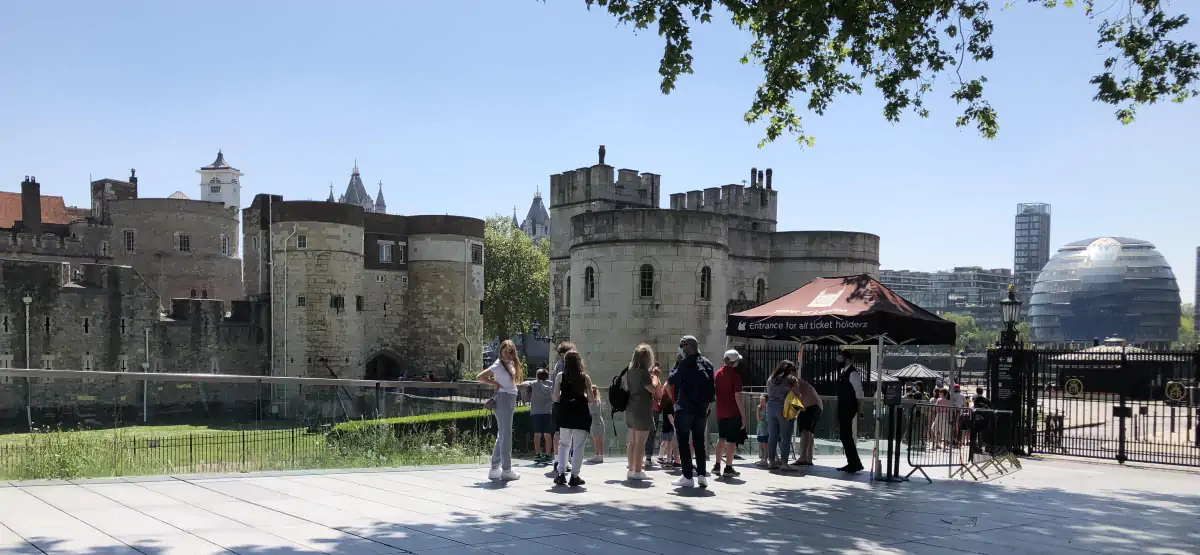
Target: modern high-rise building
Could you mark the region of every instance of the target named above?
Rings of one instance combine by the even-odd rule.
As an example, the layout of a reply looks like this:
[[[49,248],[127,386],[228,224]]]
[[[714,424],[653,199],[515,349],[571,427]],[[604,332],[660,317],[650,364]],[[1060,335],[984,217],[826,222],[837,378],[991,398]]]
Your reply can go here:
[[[1015,221],[1014,259],[1013,270],[1018,296],[1021,300],[1027,302],[1040,272],[1049,260],[1051,253],[1050,237],[1051,209],[1050,204],[1038,203],[1018,203]]]
[[[891,290],[921,307],[936,313],[948,313],[972,316],[981,329],[1000,329],[1003,325],[999,302],[1006,297],[1008,286],[1014,280],[1010,269],[986,269],[975,265],[934,272],[899,270],[880,270],[880,281]]]

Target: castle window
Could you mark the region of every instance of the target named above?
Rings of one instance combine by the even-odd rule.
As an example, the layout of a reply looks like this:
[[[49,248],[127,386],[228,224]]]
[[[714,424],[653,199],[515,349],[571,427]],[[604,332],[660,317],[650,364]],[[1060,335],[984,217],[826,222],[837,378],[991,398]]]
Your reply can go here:
[[[649,264],[643,264],[639,270],[639,296],[642,298],[652,298],[654,294],[654,267]]]
[[[400,242],[402,243],[398,243],[394,253],[396,262],[401,263],[406,263],[406,255],[405,253],[406,243]]]
[[[307,249],[307,234],[298,234],[296,240],[296,249]]]
[[[85,334],[89,334],[90,332],[90,318],[86,317],[84,318],[83,319],[83,333]]]
[[[465,344],[459,343],[456,350],[456,357],[458,362],[464,362],[465,356]]]
[[[564,289],[564,294],[563,305],[569,308],[571,301],[571,277],[567,275],[566,280],[566,285]]]
[[[230,241],[228,236],[222,234],[220,237],[220,244],[221,254],[224,256],[230,256]]]
[[[118,372],[128,372],[128,355],[120,355],[118,361]]]
[[[126,318],[120,318],[120,334],[125,336],[126,332],[126,325],[127,321]]]
[[[213,194],[220,194],[221,192],[221,186],[219,185],[210,185],[210,193]]]
[[[82,366],[83,371],[90,371],[95,369],[94,364],[94,357],[90,353],[83,355]]]
[[[365,310],[365,300],[364,296],[356,296],[356,311],[361,312]]]
[[[761,304],[765,299],[766,291],[766,287],[765,280],[761,278],[757,280],[756,286],[755,303]]]
[[[376,282],[379,283],[384,283],[385,281],[385,276],[383,275],[377,275],[376,278]]]
[[[217,357],[212,357],[210,360],[210,372],[214,374],[219,373],[219,366]]]
[[[584,296],[585,300],[589,301],[594,300],[596,295],[595,272],[593,267],[587,267],[585,271]]]
[[[2,329],[3,333],[10,333],[10,321],[8,315],[3,315],[2,320]]]
[[[46,334],[49,335],[51,332],[51,321],[50,317],[46,316],[44,320],[44,329]]]
[[[702,300],[708,301],[712,300],[712,276],[711,267],[706,266],[701,269],[700,278],[700,296]]]
[[[55,355],[49,354],[45,354],[42,358],[42,369],[50,370],[54,369],[54,365]]]
[[[343,312],[345,308],[345,301],[343,295],[333,295],[330,299],[330,307],[334,309],[339,314]]]
[[[471,243],[471,262],[474,264],[483,264],[483,245],[479,243]]]
[[[305,307],[306,305],[306,297],[304,296],[298,296],[297,299],[297,306],[300,307]]]
[[[201,298],[203,299],[207,299],[209,298],[209,294],[206,288],[201,291]]]
[[[190,292],[190,298],[194,298],[193,299],[197,297],[197,290],[195,289],[191,289]]]
[[[177,251],[182,252],[191,252],[192,248],[190,234],[182,233],[174,233],[174,246]]]
[[[259,238],[258,236],[254,236],[253,238],[252,236],[252,246],[255,252],[260,252],[259,249]]]
[[[387,264],[393,262],[393,244],[389,243],[379,243],[379,258],[381,263]]]
[[[127,229],[123,231],[124,247],[126,255],[135,253],[136,247],[136,231],[131,229]]]
[[[101,241],[99,249],[99,256],[106,257],[110,256],[110,246],[108,241]]]
[[[9,354],[0,355],[0,368],[7,369],[11,369],[14,359],[14,355]]]

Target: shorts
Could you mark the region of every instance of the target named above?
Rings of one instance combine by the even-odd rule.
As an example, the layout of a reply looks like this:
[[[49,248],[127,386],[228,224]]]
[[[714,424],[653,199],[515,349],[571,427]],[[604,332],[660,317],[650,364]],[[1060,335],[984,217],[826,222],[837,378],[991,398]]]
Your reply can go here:
[[[664,431],[660,433],[661,441],[669,442],[670,441],[674,441],[675,437],[674,430],[670,431]]]
[[[822,411],[822,407],[808,407],[797,416],[797,429],[801,432],[815,432],[818,421],[819,422]]]
[[[531,416],[532,430],[534,434],[552,434],[556,432],[555,424],[555,420],[551,414],[533,414]]]
[[[734,442],[742,441],[742,421],[739,415],[734,417],[718,419],[718,435],[719,439]]]
[[[767,435],[759,435],[758,437],[757,435],[758,442],[761,444],[767,444],[769,440],[769,436]]]

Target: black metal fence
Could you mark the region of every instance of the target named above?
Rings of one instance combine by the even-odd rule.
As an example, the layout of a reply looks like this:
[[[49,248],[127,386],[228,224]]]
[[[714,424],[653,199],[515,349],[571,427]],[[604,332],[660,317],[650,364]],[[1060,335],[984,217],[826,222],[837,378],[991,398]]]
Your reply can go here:
[[[918,472],[931,481],[924,469],[935,467],[949,468],[949,477],[970,477],[977,480],[1021,468],[1013,453],[1012,411],[945,406],[920,402],[910,407],[905,416],[908,424],[905,434],[907,443],[907,462],[912,468],[908,476]]]
[[[1197,394],[1200,353],[1192,351],[1147,351],[1126,347],[1101,347],[1079,351],[1033,349],[993,351],[989,356],[993,395],[998,407],[1011,409],[1018,412],[1014,427],[1019,444],[1029,452],[1184,466],[1200,466],[1200,399]]]

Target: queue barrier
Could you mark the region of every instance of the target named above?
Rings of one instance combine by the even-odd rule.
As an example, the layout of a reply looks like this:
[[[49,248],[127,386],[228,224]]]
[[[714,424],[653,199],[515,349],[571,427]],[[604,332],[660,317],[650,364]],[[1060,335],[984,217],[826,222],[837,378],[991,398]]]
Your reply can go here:
[[[1013,415],[1011,411],[940,406],[928,402],[913,405],[906,415],[908,423],[904,438],[907,443],[907,461],[911,469],[906,478],[919,471],[928,482],[933,482],[924,469],[939,467],[949,468],[949,478],[989,479],[995,476],[1010,473],[1020,469],[1022,465],[1012,452],[1013,438]]]

